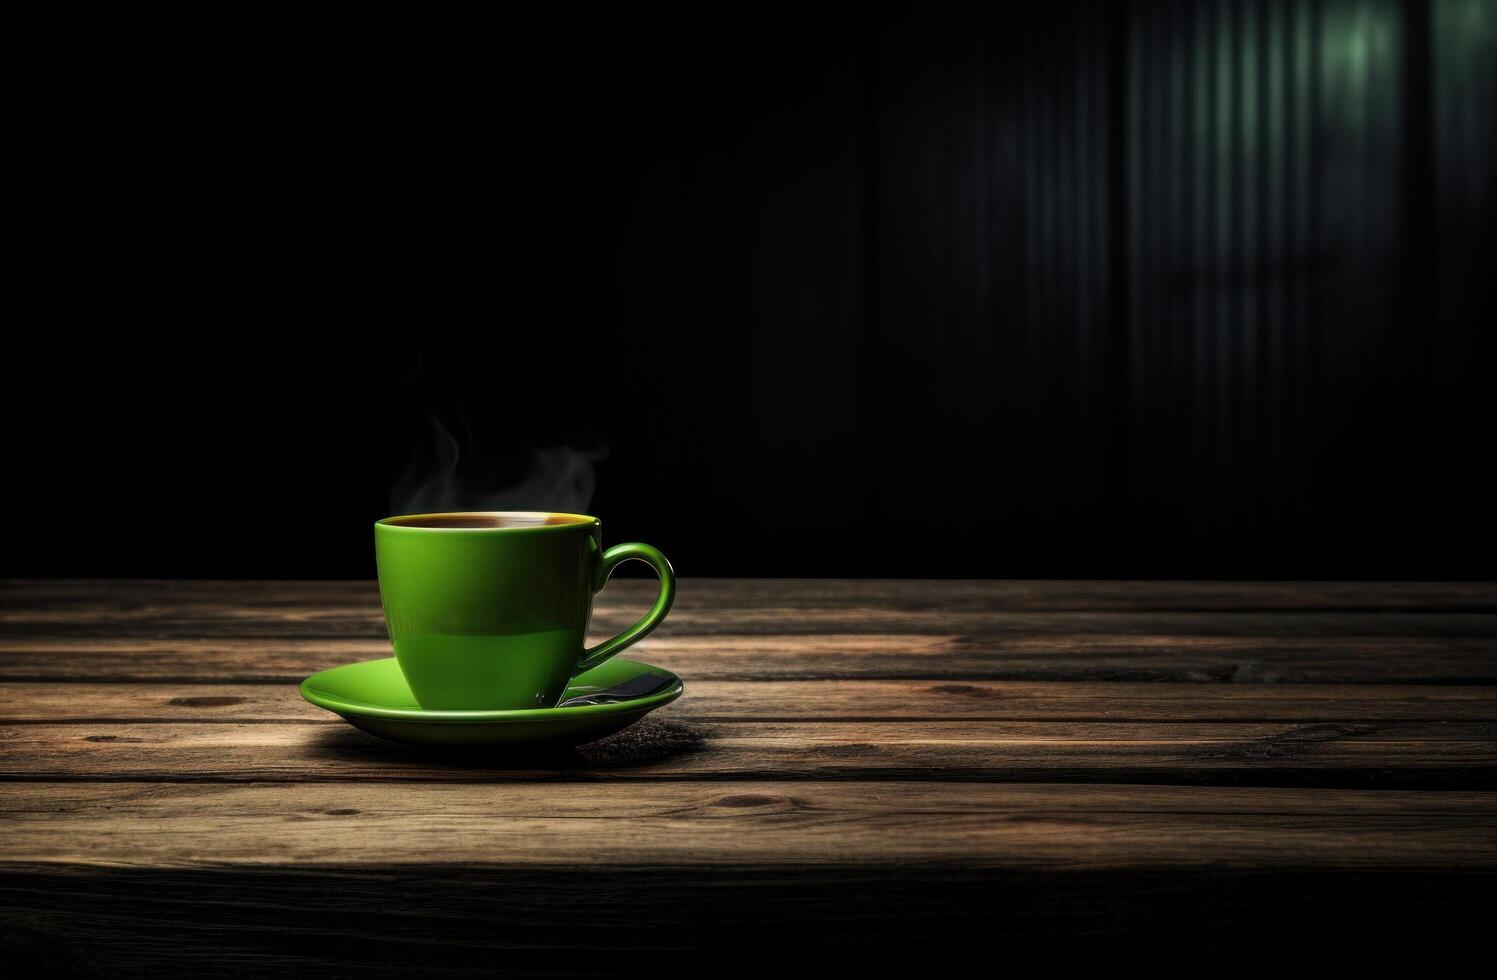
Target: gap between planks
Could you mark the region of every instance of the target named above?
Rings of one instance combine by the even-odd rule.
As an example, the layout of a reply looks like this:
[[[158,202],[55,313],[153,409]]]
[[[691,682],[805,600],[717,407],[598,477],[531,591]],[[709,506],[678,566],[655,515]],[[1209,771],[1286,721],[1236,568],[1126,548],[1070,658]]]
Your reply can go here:
[[[1240,722],[1497,721],[1497,690],[1470,686],[1276,685],[974,681],[966,682],[864,680],[782,681],[733,681],[695,680],[687,684],[687,695],[668,709],[671,717],[694,722],[771,721],[1023,720],[1057,722]],[[292,684],[186,684],[151,682],[85,683],[0,683],[0,724],[73,722],[94,724],[240,722],[250,723],[335,721],[333,715],[303,701]]]

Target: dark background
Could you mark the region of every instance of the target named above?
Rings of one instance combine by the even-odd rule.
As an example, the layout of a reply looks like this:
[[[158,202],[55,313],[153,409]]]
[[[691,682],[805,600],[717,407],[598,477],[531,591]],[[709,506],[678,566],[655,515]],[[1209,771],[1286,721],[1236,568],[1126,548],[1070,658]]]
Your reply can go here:
[[[662,547],[685,575],[1490,577],[1497,536],[1492,478],[1497,107],[1497,4],[1482,1],[865,5],[511,14],[493,23],[78,22],[37,29],[19,96],[29,119],[12,150],[30,166],[18,196],[4,407],[10,421],[3,575],[370,577],[372,521],[400,507],[447,463],[446,491],[497,504],[590,508],[612,542],[641,538]]]

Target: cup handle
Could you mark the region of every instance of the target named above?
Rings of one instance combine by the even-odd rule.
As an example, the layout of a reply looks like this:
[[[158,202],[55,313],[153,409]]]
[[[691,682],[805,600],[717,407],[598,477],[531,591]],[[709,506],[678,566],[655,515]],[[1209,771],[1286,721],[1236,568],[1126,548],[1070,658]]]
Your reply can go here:
[[[596,591],[602,591],[617,564],[630,560],[641,560],[651,565],[659,577],[659,591],[653,607],[640,619],[627,629],[592,648],[584,651],[574,673],[582,673],[600,664],[653,631],[665,617],[672,605],[675,593],[675,577],[670,563],[660,551],[648,545],[640,543],[626,543],[609,548],[602,557]]]

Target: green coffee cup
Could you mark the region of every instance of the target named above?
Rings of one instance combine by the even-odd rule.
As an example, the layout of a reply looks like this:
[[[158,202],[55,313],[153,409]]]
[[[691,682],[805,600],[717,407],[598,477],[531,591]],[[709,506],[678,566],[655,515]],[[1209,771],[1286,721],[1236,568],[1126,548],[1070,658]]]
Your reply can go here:
[[[401,671],[420,705],[427,710],[491,710],[554,707],[572,677],[599,664],[650,633],[665,617],[674,599],[675,581],[669,561],[655,548],[634,542],[602,550],[600,521],[593,517],[561,513],[477,512],[415,515],[385,518],[374,525],[378,576],[387,627]],[[594,594],[603,588],[617,564],[632,559],[648,562],[659,574],[659,593],[652,609],[628,629],[590,649],[584,647]]]

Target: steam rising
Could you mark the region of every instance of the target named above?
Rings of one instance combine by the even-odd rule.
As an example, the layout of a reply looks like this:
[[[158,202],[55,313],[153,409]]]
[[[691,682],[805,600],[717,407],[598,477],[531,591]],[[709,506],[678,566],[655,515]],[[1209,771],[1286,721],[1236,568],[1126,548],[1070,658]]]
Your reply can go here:
[[[391,514],[410,514],[449,511],[515,510],[586,513],[597,483],[593,463],[607,457],[606,447],[584,449],[568,446],[528,450],[528,459],[517,478],[506,480],[496,475],[473,472],[465,463],[460,441],[437,418],[431,417],[430,445],[416,456],[395,483],[391,493]]]

